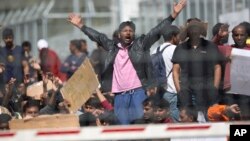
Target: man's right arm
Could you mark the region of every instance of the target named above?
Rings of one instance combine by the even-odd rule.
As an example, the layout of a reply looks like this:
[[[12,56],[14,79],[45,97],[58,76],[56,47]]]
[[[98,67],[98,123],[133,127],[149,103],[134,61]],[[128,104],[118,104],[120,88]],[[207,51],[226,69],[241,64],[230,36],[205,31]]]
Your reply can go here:
[[[103,34],[91,28],[86,26],[84,23],[83,19],[79,16],[81,15],[74,14],[70,14],[68,18],[68,21],[75,26],[85,33],[91,40],[96,42],[106,50],[110,50],[109,46],[110,47],[112,47],[108,44],[113,41],[109,39],[108,38],[105,34]]]

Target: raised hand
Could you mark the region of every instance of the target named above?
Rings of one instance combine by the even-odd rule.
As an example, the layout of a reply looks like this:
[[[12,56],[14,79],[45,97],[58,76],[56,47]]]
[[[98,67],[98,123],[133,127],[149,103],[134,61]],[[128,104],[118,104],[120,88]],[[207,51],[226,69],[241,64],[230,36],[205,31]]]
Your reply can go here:
[[[5,88],[7,94],[11,94],[16,81],[16,79],[15,78],[11,78],[7,84]]]
[[[223,24],[220,28],[218,34],[219,37],[223,37],[228,36],[229,32],[228,30],[229,26],[228,24]]]
[[[233,104],[229,106],[230,111],[235,114],[239,114],[240,112],[240,108],[237,104]]]
[[[186,5],[187,1],[188,0],[182,0],[177,4],[178,3],[174,3],[172,17],[175,18],[178,16],[178,15]]]
[[[52,83],[53,83],[52,88],[54,91],[57,91],[59,87],[63,85],[62,80],[61,82],[60,78],[56,77],[54,77]]]
[[[34,60],[31,61],[31,66],[36,70],[41,70],[41,67],[38,61]]]
[[[67,19],[70,23],[79,28],[81,28],[84,24],[83,20],[80,15],[72,13],[68,16],[68,19]]]

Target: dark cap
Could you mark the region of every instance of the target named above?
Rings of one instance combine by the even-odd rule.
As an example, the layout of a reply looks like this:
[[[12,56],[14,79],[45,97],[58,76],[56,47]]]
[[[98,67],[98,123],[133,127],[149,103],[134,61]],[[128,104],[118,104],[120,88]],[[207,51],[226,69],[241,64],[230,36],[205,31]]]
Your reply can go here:
[[[119,26],[119,33],[124,27],[128,26],[132,28],[134,32],[136,28],[135,29],[135,24],[131,21],[124,21],[126,22],[122,22]]]
[[[180,36],[181,40],[183,41],[191,34],[195,33],[203,36],[206,37],[207,33],[207,23],[203,22],[195,21],[191,21],[190,23],[183,28],[182,28]],[[194,33],[191,33],[192,32]]]
[[[9,122],[12,118],[9,114],[3,113],[4,114],[0,114],[0,123],[8,123],[8,120]]]
[[[12,29],[10,28],[5,28],[2,33],[2,37],[3,39],[9,36],[15,37],[14,36],[14,34]]]

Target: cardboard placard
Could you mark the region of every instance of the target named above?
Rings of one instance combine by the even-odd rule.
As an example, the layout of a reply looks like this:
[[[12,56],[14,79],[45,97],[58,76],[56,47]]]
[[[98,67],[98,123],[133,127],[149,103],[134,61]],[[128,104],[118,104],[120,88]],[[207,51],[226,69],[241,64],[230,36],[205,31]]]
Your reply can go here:
[[[57,114],[55,115],[44,115],[29,119],[16,119],[9,121],[9,126],[11,130],[14,129],[33,129],[50,128],[57,128],[74,127],[80,127],[79,121],[79,117],[77,115],[71,114]]]
[[[84,62],[81,65],[61,89],[62,90],[60,90],[65,100],[67,100],[70,104],[69,110],[73,112],[76,112],[90,97],[93,93],[98,87],[99,86],[99,82],[97,77],[91,64],[88,58],[85,58]]]
[[[226,93],[240,94],[248,96],[250,96],[250,92],[249,94],[250,88],[250,77],[249,73],[250,65],[250,51],[248,50],[233,48],[231,54],[232,58],[231,63],[230,73],[231,87],[230,91],[229,91]]]
[[[37,82],[33,84],[28,86],[27,89],[27,96],[32,97],[37,100],[40,100],[41,98],[42,93],[43,95],[43,81],[38,81],[40,82]],[[47,91],[51,90],[53,89],[53,85],[52,81],[48,80],[47,87]]]

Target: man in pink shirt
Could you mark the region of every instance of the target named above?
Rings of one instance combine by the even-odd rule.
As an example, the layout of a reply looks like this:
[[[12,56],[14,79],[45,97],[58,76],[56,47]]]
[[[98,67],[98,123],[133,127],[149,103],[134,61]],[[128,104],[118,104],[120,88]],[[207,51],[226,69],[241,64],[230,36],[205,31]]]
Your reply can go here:
[[[155,82],[153,77],[152,64],[150,58],[150,48],[156,41],[160,39],[161,35],[161,31],[173,22],[174,20],[185,6],[187,0],[180,0],[179,3],[174,5],[173,12],[169,17],[165,19],[154,28],[149,31],[146,35],[142,35],[136,38],[135,35],[135,26],[133,22],[129,21],[122,22],[119,26],[118,31],[118,40],[111,40],[107,38],[107,36],[85,25],[82,19],[79,15],[73,14],[70,15],[68,20],[74,25],[79,28],[92,40],[96,42],[105,49],[108,53],[105,62],[104,70],[101,76],[101,86],[102,91],[107,92],[111,92],[115,94],[114,107],[114,112],[121,124],[129,124],[130,122],[143,116],[143,108],[142,104],[143,100],[147,97],[145,93],[145,89],[151,86]]]

